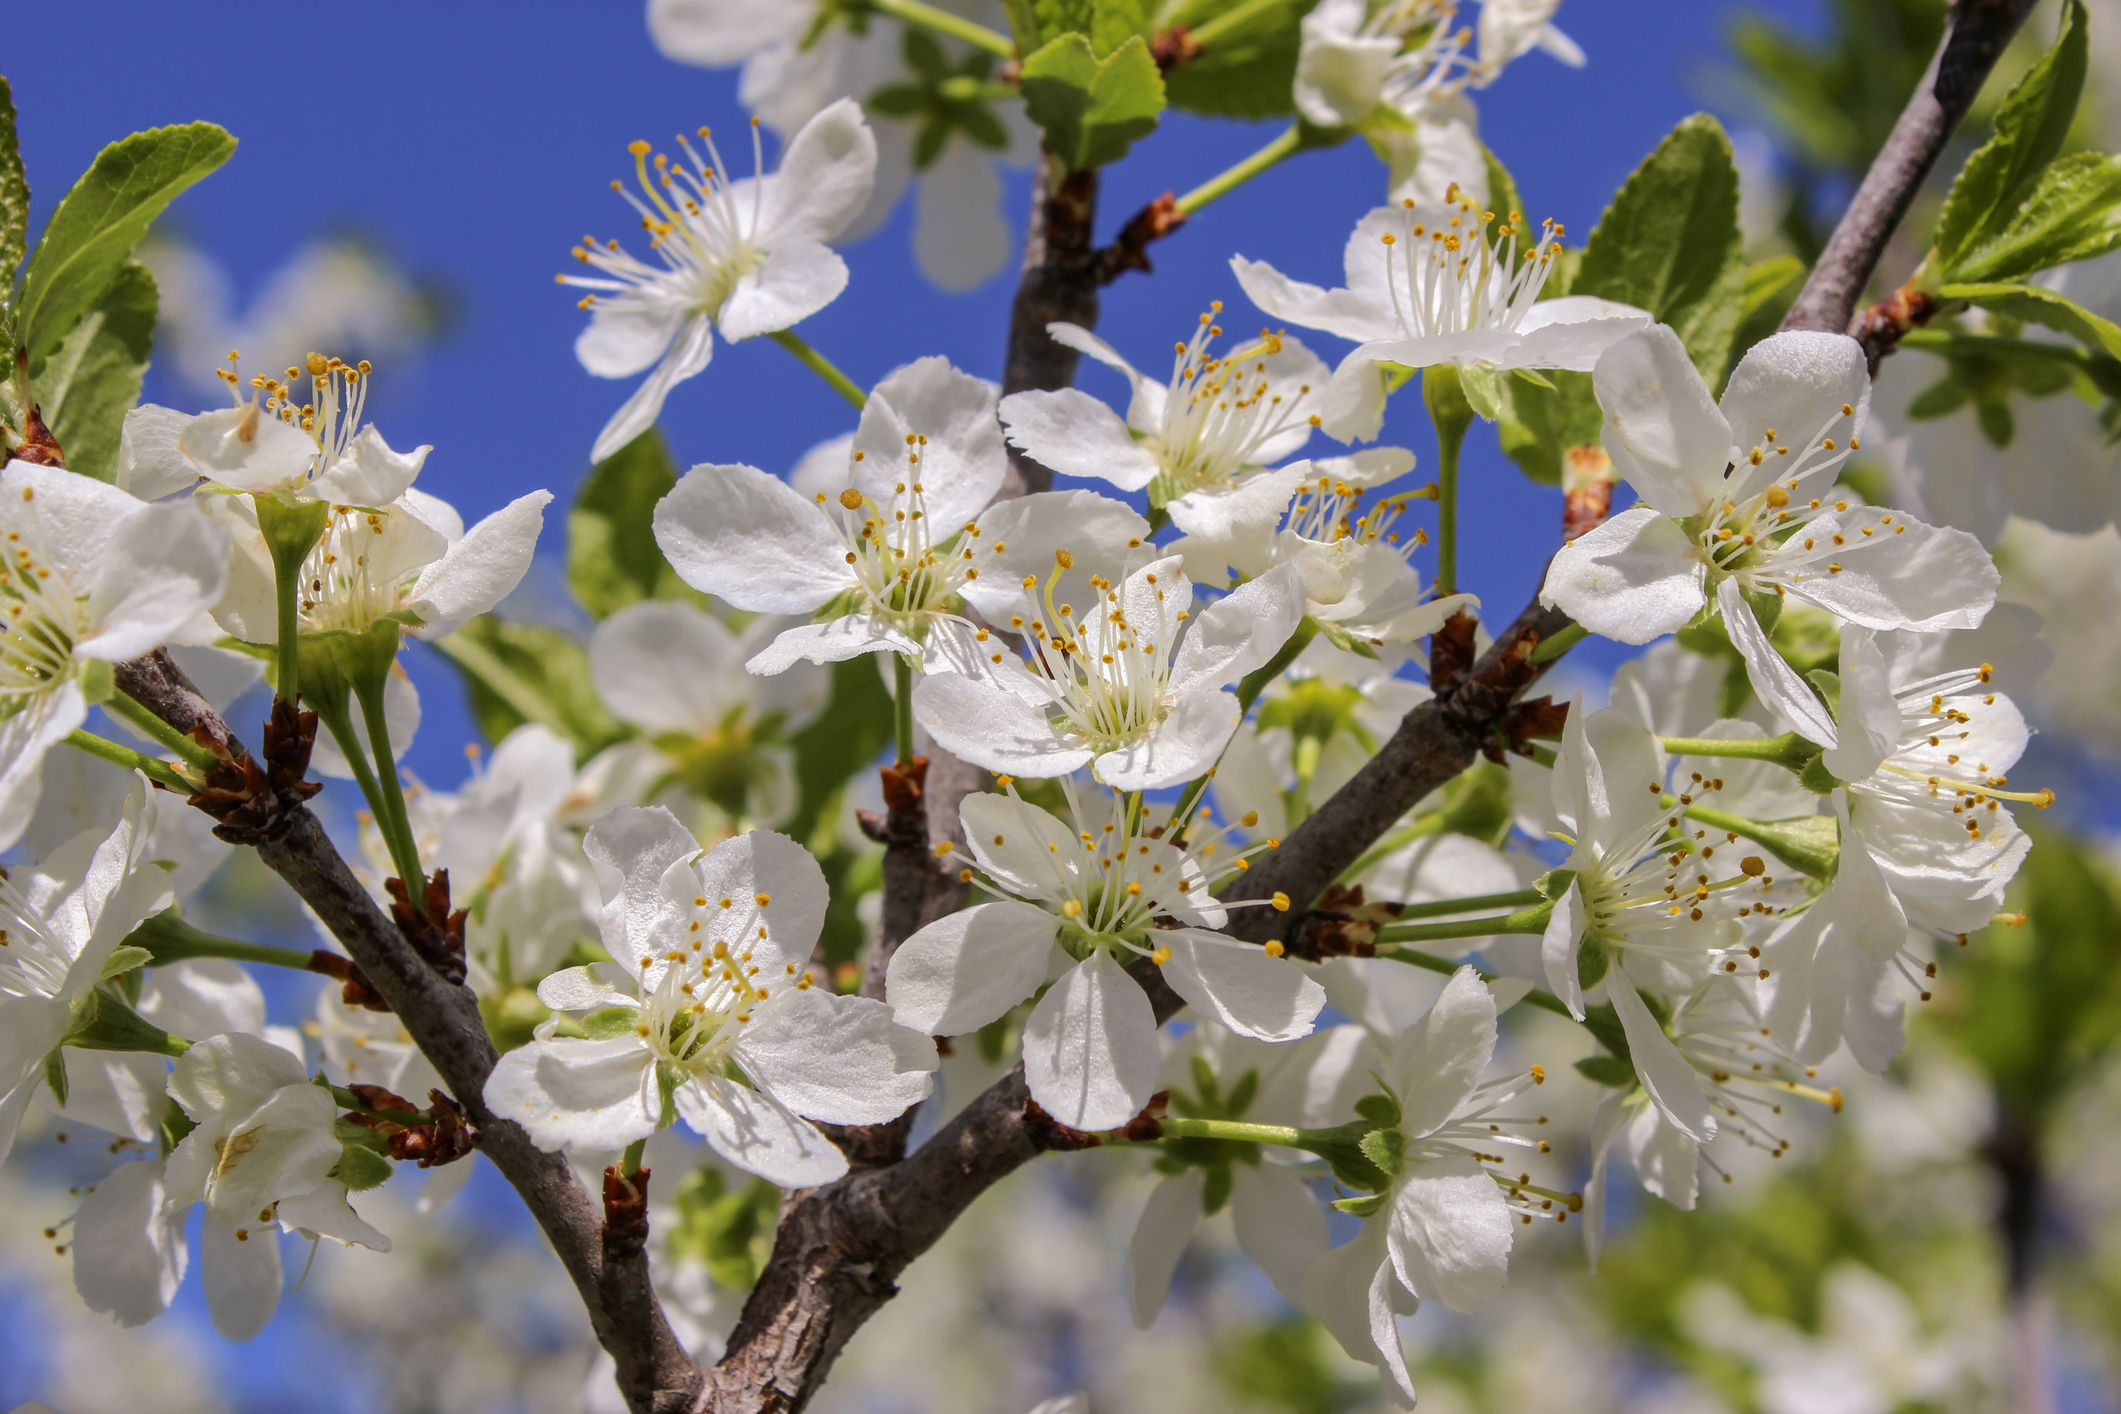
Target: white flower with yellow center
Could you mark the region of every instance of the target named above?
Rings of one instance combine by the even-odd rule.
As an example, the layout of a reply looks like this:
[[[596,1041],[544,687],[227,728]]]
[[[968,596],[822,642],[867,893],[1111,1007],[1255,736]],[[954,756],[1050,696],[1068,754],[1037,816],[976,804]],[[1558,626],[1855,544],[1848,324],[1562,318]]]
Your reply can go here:
[[[1124,491],[1148,490],[1151,506],[1166,507],[1181,529],[1192,529],[1211,501],[1233,492],[1264,467],[1301,449],[1315,426],[1328,369],[1298,341],[1262,330],[1260,339],[1217,357],[1212,341],[1222,335],[1217,301],[1189,339],[1176,345],[1171,379],[1164,384],[1145,377],[1099,337],[1071,323],[1048,324],[1054,340],[1121,371],[1133,390],[1124,421],[1100,400],[1074,389],[1018,392],[1001,401],[1000,415],[1011,442],[1057,473],[1107,481]]]
[[[1673,330],[1658,325],[1615,343],[1598,361],[1593,383],[1606,418],[1604,442],[1616,469],[1646,500],[1561,549],[1550,566],[1541,597],[1592,632],[1639,645],[1684,627],[1705,610],[1720,614],[1758,696],[1811,741],[1835,746],[1836,725],[1818,696],[1774,650],[1759,614],[1786,596],[1825,610],[1844,623],[1877,629],[1940,630],[1977,627],[1993,604],[2000,575],[1974,536],[1834,496],[1835,477],[1859,442],[1871,389],[1863,350],[1852,338],[1817,332],[1780,333],[1755,346],[1733,371],[1719,404],[1712,397]]]
[[[894,1023],[884,1004],[813,988],[805,970],[824,918],[828,886],[813,857],[784,836],[759,831],[727,839],[706,852],[667,810],[618,807],[591,828],[584,845],[603,893],[602,940],[615,961],[553,973],[539,987],[539,999],[554,1011],[578,1016],[583,1035],[559,1037],[549,1022],[541,1038],[502,1057],[488,1080],[484,1097],[497,1114],[519,1121],[542,1149],[598,1152],[619,1151],[680,1117],[727,1160],[786,1188],[829,1182],[848,1171],[845,1158],[812,1122],[859,1125],[887,1122],[927,1095],[938,1059],[928,1038]]]
[[[1210,769],[1243,719],[1236,696],[1224,690],[1268,663],[1294,633],[1304,610],[1302,579],[1294,567],[1282,565],[1215,602],[1193,620],[1194,591],[1178,555],[1160,558],[1117,583],[1092,575],[1082,605],[1056,600],[1056,588],[1076,562],[1064,548],[1044,584],[1027,574],[1005,627],[1025,637],[1026,658],[993,650],[983,673],[933,672],[914,689],[914,717],[944,749],[996,772],[1035,777],[1062,776],[1089,764],[1103,785],[1127,791],[1157,789],[1194,779]]]
[[[814,622],[784,631],[746,664],[754,674],[779,674],[798,662],[830,663],[874,652],[899,652],[935,670],[980,671],[984,633],[963,614],[968,603],[990,616],[1008,611],[1026,567],[1044,567],[1062,540],[1116,555],[1148,536],[1147,523],[1122,504],[1085,492],[1035,494],[988,507],[1007,470],[992,386],[932,356],[900,368],[871,391],[836,488],[816,487],[808,497],[762,471],[744,465],[693,467],[655,510],[657,542],[685,582],[747,612],[814,615]]]
[[[1326,995],[1274,942],[1263,948],[1224,935],[1229,907],[1288,906],[1286,897],[1225,903],[1209,893],[1220,880],[1244,873],[1257,846],[1218,857],[1223,832],[1181,836],[1176,819],[1151,825],[1146,806],[1115,796],[1100,810],[1086,811],[1068,788],[1076,828],[1011,794],[968,796],[960,810],[976,867],[965,870],[999,899],[961,911],[919,930],[892,955],[885,996],[900,1023],[926,1034],[963,1035],[998,1019],[1061,971],[1026,1023],[1023,1045],[1026,1078],[1033,1099],[1063,1124],[1088,1131],[1115,1128],[1141,1112],[1164,1065],[1150,1000],[1124,968],[1142,959],[1160,967],[1165,981],[1201,1015],[1254,1040],[1287,1041],[1308,1034]]]
[[[706,157],[680,136],[681,161],[656,153],[651,169],[649,143],[631,144],[640,195],[611,184],[638,212],[656,261],[641,260],[611,242],[586,238],[573,252],[595,275],[560,275],[559,282],[591,291],[580,303],[593,316],[574,346],[582,366],[595,377],[620,378],[654,370],[600,432],[591,459],[602,462],[654,424],[670,388],[704,370],[712,356],[714,331],[733,341],[787,329],[831,303],[847,284],[847,267],[825,243],[840,233],[868,201],[876,170],[877,146],[858,104],[845,98],[816,114],[790,139],[775,173],[764,173],[755,118],[752,125],[756,177],[734,180],[705,126],[698,130]]]
[[[1651,322],[1645,311],[1590,295],[1539,299],[1554,266],[1563,229],[1550,221],[1534,241],[1521,214],[1485,211],[1453,184],[1440,207],[1408,200],[1372,211],[1359,222],[1344,248],[1346,287],[1330,291],[1290,279],[1266,264],[1233,256],[1232,267],[1253,303],[1275,317],[1361,342],[1336,370],[1324,396],[1322,427],[1336,437],[1374,438],[1381,428],[1387,392],[1385,363],[1417,368],[1440,364],[1486,369],[1591,369],[1607,347]]]
[[[198,642],[213,635],[206,613],[221,597],[228,580],[229,538],[192,505],[147,505],[124,491],[63,470],[12,460],[0,474],[0,848],[19,841],[38,803],[46,753],[84,723],[90,702],[109,696],[110,666],[177,640]]]

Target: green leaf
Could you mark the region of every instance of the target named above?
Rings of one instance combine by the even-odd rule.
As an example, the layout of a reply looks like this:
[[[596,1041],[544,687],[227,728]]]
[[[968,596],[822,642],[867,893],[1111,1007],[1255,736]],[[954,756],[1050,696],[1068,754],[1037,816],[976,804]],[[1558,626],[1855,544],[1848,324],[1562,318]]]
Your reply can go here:
[[[158,309],[157,287],[146,266],[130,261],[122,267],[93,309],[69,332],[32,383],[43,416],[65,453],[68,469],[100,481],[114,481],[125,414],[137,403],[151,348]]]
[[[1491,377],[1497,413],[1494,418],[1500,447],[1528,478],[1542,485],[1559,486],[1564,480],[1570,449],[1583,446],[1599,447],[1603,419],[1589,373],[1551,370],[1535,375],[1522,370]],[[1466,378],[1469,391],[1477,380]]]
[[[2044,269],[2102,255],[2121,246],[2121,158],[2093,152],[2080,152],[2061,158],[2046,168],[2005,229],[1963,252],[1948,268],[1954,282],[1989,282],[2021,279]]]
[[[1095,0],[1025,0],[1025,6],[1032,18],[1032,42],[1020,47],[1029,51],[1070,33],[1087,34],[1094,24]]]
[[[392,1176],[394,1167],[391,1161],[363,1145],[347,1145],[342,1147],[341,1158],[329,1175],[341,1182],[351,1191],[364,1192],[380,1186]]]
[[[691,1171],[676,1187],[673,1197],[675,1216],[664,1239],[673,1257],[685,1256],[699,1259],[717,1284],[741,1293],[753,1286],[770,1253],[780,1200],[780,1190],[762,1179],[754,1179],[732,1192],[722,1170],[704,1165]]]
[[[1728,138],[1715,118],[1699,113],[1682,121],[1625,183],[1590,236],[1570,293],[1603,297],[1642,308],[1677,332],[1706,380],[1720,382],[1741,312],[1746,276],[1738,214],[1739,178]]]
[[[1965,300],[2001,315],[2055,329],[2108,356],[2121,358],[2121,328],[2056,292],[2037,286],[2012,283],[1944,285],[1938,297],[1947,301]]]
[[[1523,214],[1523,205],[1521,195],[1512,175],[1490,148],[1482,144],[1481,151],[1485,166],[1489,192],[1487,206],[1506,220],[1514,214]]]
[[[586,651],[574,640],[556,629],[483,615],[432,645],[448,657],[467,681],[474,716],[488,741],[497,742],[525,721],[537,721],[574,742],[580,760],[630,735],[605,707],[593,687]]]
[[[58,347],[77,322],[94,309],[126,263],[135,244],[176,196],[225,162],[236,146],[235,139],[213,123],[197,122],[136,133],[105,148],[59,204],[28,263],[18,310],[17,339],[29,351],[33,371]]]
[[[567,581],[575,597],[594,618],[601,619],[630,604],[647,599],[685,599],[703,603],[705,598],[684,584],[662,554],[654,536],[652,520],[655,504],[676,485],[676,472],[658,431],[652,428],[595,467],[583,485],[568,518]]]
[[[1992,137],[1969,158],[1950,188],[1938,218],[1934,239],[1947,279],[1959,280],[1961,260],[2005,229],[2036,188],[2049,164],[2059,155],[2073,122],[2089,64],[2087,25],[2082,0],[2067,0],[2055,46],[2028,70],[2007,95],[1997,113]]]
[[[16,274],[26,253],[28,213],[30,194],[20,153],[17,115],[8,81],[0,76],[0,300],[4,300],[12,291]]]
[[[1089,35],[1094,54],[1100,58],[1110,55],[1132,38],[1141,37],[1145,42],[1154,38],[1153,14],[1151,7],[1143,0],[1095,0]]]
[[[1022,88],[1028,117],[1044,131],[1044,145],[1073,171],[1102,167],[1123,157],[1132,143],[1154,131],[1165,102],[1163,79],[1145,41],[1136,35],[1102,60],[1095,55],[1089,42],[1079,35],[1067,33],[1023,60]]]
[[[1585,1078],[1598,1085],[1616,1088],[1631,1088],[1636,1082],[1635,1071],[1629,1062],[1616,1056],[1605,1054],[1595,1054],[1576,1060],[1575,1067]]]
[[[1164,75],[1171,107],[1205,115],[1254,121],[1293,114],[1293,88],[1301,44],[1300,22],[1316,0],[1284,0],[1247,11],[1238,21],[1219,33],[1207,51]],[[1238,6],[1243,0],[1184,0],[1164,23],[1195,29]]]

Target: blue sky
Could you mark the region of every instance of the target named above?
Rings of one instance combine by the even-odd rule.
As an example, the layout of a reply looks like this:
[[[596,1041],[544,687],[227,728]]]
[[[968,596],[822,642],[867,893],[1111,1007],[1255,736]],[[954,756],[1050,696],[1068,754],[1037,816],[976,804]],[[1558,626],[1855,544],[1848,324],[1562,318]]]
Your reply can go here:
[[[366,8],[322,22],[258,3],[156,7],[91,0],[56,6],[12,2],[4,12],[36,225],[102,145],[140,127],[202,118],[221,123],[241,139],[233,160],[175,206],[183,231],[231,271],[240,306],[300,244],[333,230],[358,229],[447,290],[456,316],[443,344],[408,369],[380,368],[370,409],[394,445],[434,444],[421,485],[474,518],[537,486],[562,498],[548,519],[545,552],[561,553],[565,503],[586,471],[589,443],[630,385],[587,377],[570,352],[583,316],[553,279],[582,233],[625,234],[630,221],[607,183],[627,171],[626,143],[709,124],[729,132],[743,124],[733,74],[667,62],[648,41],[640,5],[517,5]],[[1699,108],[1731,5],[1690,0],[1571,0],[1560,16],[1591,58],[1579,72],[1534,53],[1481,98],[1484,137],[1516,174],[1531,218],[1556,217],[1580,240],[1630,169],[1678,119]],[[1233,252],[1269,260],[1297,277],[1336,283],[1347,229],[1382,197],[1381,167],[1360,143],[1293,161],[1215,204],[1155,251],[1155,276],[1128,275],[1106,291],[1101,334],[1152,364],[1210,299],[1226,300],[1238,330],[1250,314],[1225,263]],[[997,375],[1012,279],[955,297],[925,284],[910,260],[907,204],[886,228],[846,252],[854,274],[847,293],[800,331],[865,385],[911,358],[941,352],[972,372]],[[679,463],[743,461],[783,473],[808,446],[852,427],[851,410],[764,340],[718,350],[712,368],[672,397],[663,422]],[[1557,494],[1527,485],[1477,429],[1466,475],[1464,581],[1504,620],[1527,598],[1558,533]],[[1279,128],[1177,118],[1106,174],[1101,238],[1158,192],[1188,189],[1271,138]],[[461,780],[470,725],[449,669],[424,651],[410,656],[428,715],[407,765],[438,787]],[[1385,435],[1432,458],[1418,396],[1398,399]],[[1007,201],[1019,233],[1029,176],[1017,175]],[[1090,391],[1117,398],[1117,376],[1091,369]],[[1757,7],[1808,19],[1817,6],[1785,0]],[[119,45],[82,45],[82,33],[121,33]],[[1318,335],[1329,359],[1343,346]]]

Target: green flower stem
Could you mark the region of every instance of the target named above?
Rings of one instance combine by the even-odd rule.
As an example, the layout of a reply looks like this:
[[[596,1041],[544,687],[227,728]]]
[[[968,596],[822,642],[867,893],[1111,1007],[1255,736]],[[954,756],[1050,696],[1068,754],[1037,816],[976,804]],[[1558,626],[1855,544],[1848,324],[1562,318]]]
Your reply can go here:
[[[768,337],[786,349],[821,378],[852,405],[858,412],[865,407],[867,399],[865,391],[801,338],[788,329],[770,333]]]
[[[894,721],[897,765],[904,769],[914,758],[914,735],[911,699],[913,688],[913,669],[911,663],[904,654],[894,654]]]
[[[1378,862],[1415,840],[1439,833],[1443,828],[1441,812],[1433,812],[1412,824],[1383,838],[1339,875],[1336,882],[1345,885],[1353,883]]]
[[[391,847],[392,857],[414,907],[420,908],[426,881],[420,862],[388,731],[384,702],[384,679],[357,681],[354,691],[359,700],[367,726],[383,800],[388,813],[387,839],[397,836]],[[385,814],[378,812],[379,826],[385,823]]]
[[[219,758],[210,750],[164,721],[149,709],[120,691],[101,703],[106,711],[139,728],[159,744],[180,757],[186,764],[203,773],[212,770],[219,762]]]
[[[1257,15],[1282,4],[1284,0],[1241,0],[1238,4],[1221,14],[1188,31],[1188,38],[1206,49]]]
[[[157,783],[186,796],[193,794],[194,786],[163,761],[99,737],[80,729],[74,729],[65,740],[67,744],[90,755],[126,770],[138,770]]]
[[[1799,772],[1822,752],[1820,747],[1794,732],[1774,737],[1749,739],[1725,739],[1666,737],[1660,739],[1668,754],[1771,762]]]
[[[1551,902],[1543,901],[1537,906],[1506,914],[1436,923],[1394,924],[1382,928],[1375,939],[1379,945],[1448,940],[1504,934],[1540,934],[1545,931],[1553,906]]]
[[[644,1154],[646,1139],[635,1141],[627,1147],[621,1159],[620,1172],[623,1177],[631,1178],[640,1171],[642,1158]]]
[[[376,1109],[350,1090],[339,1086],[326,1084],[323,1088],[328,1090],[334,1101],[340,1108],[408,1127],[416,1127],[431,1123],[434,1117],[426,1111],[403,1111],[392,1109]]]
[[[1434,593],[1440,597],[1456,593],[1456,534],[1459,462],[1464,439],[1476,415],[1465,395],[1458,370],[1454,365],[1440,364],[1423,369],[1423,395],[1436,430],[1439,450],[1437,564]]]
[[[1534,647],[1529,659],[1536,664],[1544,664],[1556,660],[1589,635],[1587,631],[1581,624],[1571,623],[1567,628],[1549,638],[1543,640]]]
[[[317,501],[287,502],[276,495],[260,493],[251,497],[275,571],[277,656],[274,690],[278,698],[292,702],[298,699],[299,685],[300,620],[299,615],[302,569],[306,557],[322,537],[329,524],[330,505]]]
[[[1167,1117],[1158,1122],[1164,1138],[1196,1138],[1272,1144],[1289,1147],[1303,1147],[1305,1138],[1304,1132],[1296,1128],[1225,1120],[1177,1118]]]
[[[1292,124],[1285,132],[1264,147],[1177,199],[1176,208],[1180,214],[1189,216],[1303,149],[1306,145],[1301,126]],[[1192,33],[1197,40],[1203,32],[1216,28],[1218,22],[1211,23]]]
[[[1494,908],[1533,907],[1545,903],[1544,895],[1533,889],[1403,906],[1398,918],[1403,921],[1434,917]]]
[[[1377,955],[1447,976],[1455,974],[1462,964],[1429,954],[1411,950],[1401,950]],[[1573,1020],[1565,1003],[1551,993],[1534,989],[1523,998],[1524,1003]],[[1496,975],[1484,973],[1479,974],[1485,982],[1492,983],[1497,980]]]
[[[395,823],[375,773],[370,767],[366,753],[353,729],[345,702],[329,702],[327,694],[310,704],[337,744],[368,804],[400,878],[408,884],[408,899],[416,900],[421,896],[411,888],[419,875],[416,851],[411,848],[409,838],[398,839]]]
[[[151,967],[198,958],[219,958],[307,971],[314,953],[242,942],[207,933],[186,923],[174,907],[146,919],[124,941],[125,946],[139,947],[151,954]]]
[[[1016,57],[1016,46],[1011,39],[979,24],[918,0],[869,0],[876,11],[891,15],[909,24],[957,39],[1006,60]]]

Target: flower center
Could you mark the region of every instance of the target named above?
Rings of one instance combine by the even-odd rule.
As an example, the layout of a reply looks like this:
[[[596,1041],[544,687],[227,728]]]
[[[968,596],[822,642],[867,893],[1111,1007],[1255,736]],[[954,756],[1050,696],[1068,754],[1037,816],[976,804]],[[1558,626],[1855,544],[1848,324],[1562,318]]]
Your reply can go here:
[[[1224,332],[1213,320],[1223,307],[1218,300],[1201,317],[1192,339],[1175,345],[1174,369],[1165,403],[1162,427],[1153,439],[1162,469],[1151,489],[1151,503],[1160,506],[1194,489],[1225,489],[1243,468],[1257,464],[1261,447],[1304,422],[1301,399],[1311,391],[1309,384],[1276,387],[1264,359],[1281,351],[1280,337],[1263,329],[1259,341],[1217,359],[1211,352],[1212,341]]]
[[[402,609],[400,582],[380,576],[371,566],[371,554],[383,544],[389,512],[335,505],[330,508],[326,531],[304,561],[298,605],[305,630],[362,632],[388,614]]]
[[[1395,316],[1408,337],[1428,337],[1477,330],[1516,331],[1530,312],[1551,273],[1564,228],[1551,220],[1544,223],[1541,236],[1520,254],[1519,246],[1529,235],[1523,214],[1512,211],[1491,238],[1489,229],[1499,219],[1493,211],[1482,211],[1453,184],[1445,195],[1449,219],[1439,226],[1416,220],[1416,201],[1403,199],[1402,233],[1387,232],[1380,238],[1386,249],[1385,274]]]
[[[824,492],[817,493],[817,503],[841,541],[844,560],[856,582],[856,591],[871,613],[894,623],[916,636],[925,632],[930,615],[952,611],[959,588],[979,573],[970,563],[975,552],[968,543],[959,551],[959,533],[975,539],[981,533],[975,523],[942,529],[940,541],[927,512],[921,462],[928,441],[924,433],[906,435],[907,468],[884,504],[851,487],[838,495],[836,513]]]
[[[0,714],[12,714],[71,674],[73,645],[87,630],[87,595],[75,593],[64,572],[50,563],[48,557],[22,543],[22,531],[8,531],[0,558],[0,630]],[[25,501],[33,494],[25,488]]]
[[[42,914],[27,900],[5,870],[0,870],[0,997],[56,997],[63,991],[72,960],[48,934]]]
[[[311,469],[314,474],[330,467],[346,451],[360,430],[371,364],[366,359],[353,364],[314,352],[308,354],[302,367],[288,366],[284,379],[255,374],[246,381],[253,393],[243,393],[239,351],[230,350],[228,369],[216,369],[216,375],[228,386],[239,407],[262,391],[261,416],[272,416],[307,433],[318,445],[318,456]],[[310,396],[300,403],[299,382],[306,372],[311,381]]]

